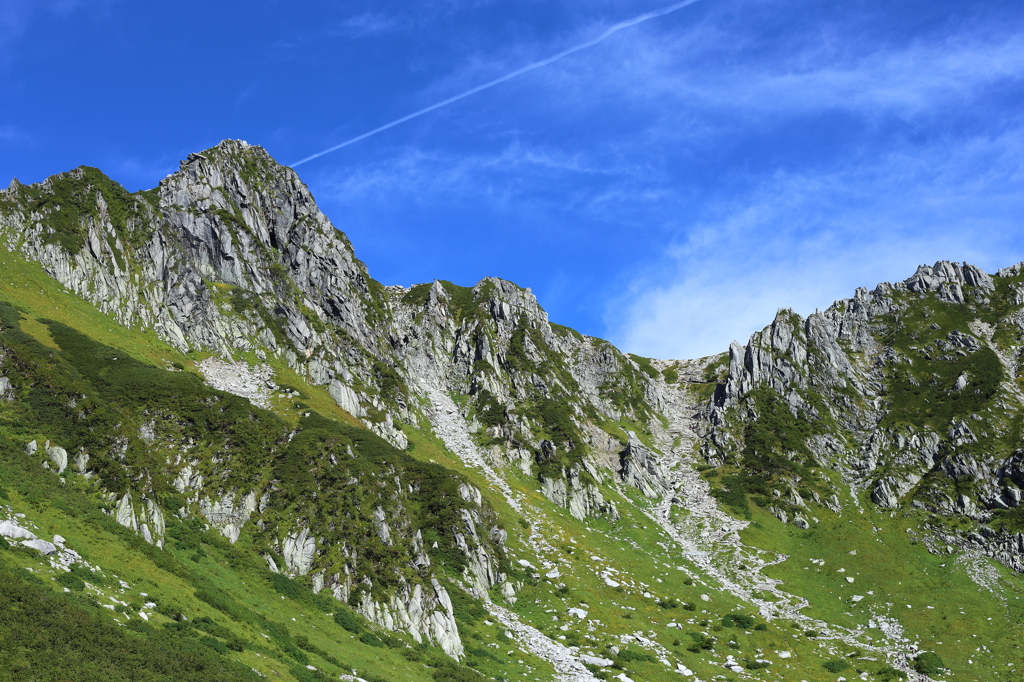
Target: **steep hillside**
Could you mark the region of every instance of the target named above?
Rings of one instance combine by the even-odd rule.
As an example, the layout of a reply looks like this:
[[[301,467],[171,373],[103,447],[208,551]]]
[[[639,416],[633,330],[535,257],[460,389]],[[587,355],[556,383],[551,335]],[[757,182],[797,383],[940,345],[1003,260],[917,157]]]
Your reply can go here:
[[[1024,400],[1017,377],[1024,327],[1024,280],[1019,265],[991,276],[971,266],[941,262],[901,283],[881,285],[805,319],[782,310],[772,325],[724,355],[668,362],[623,354],[608,343],[551,323],[530,290],[493,277],[466,288],[442,280],[406,288],[376,283],[293,171],[277,164],[261,148],[228,140],[188,159],[156,189],[130,194],[96,169],[83,168],[0,192],[0,259],[8,276],[0,292],[0,517],[0,578],[7,586],[2,654],[18,679],[191,679],[207,669],[217,680],[259,675],[305,680],[356,674],[367,680],[635,679],[894,679],[926,673],[933,679],[1010,679],[1022,660],[1018,631],[1001,623],[1019,622],[1024,524],[1019,518]],[[101,663],[90,637],[130,653]],[[76,623],[65,637],[55,624]]]

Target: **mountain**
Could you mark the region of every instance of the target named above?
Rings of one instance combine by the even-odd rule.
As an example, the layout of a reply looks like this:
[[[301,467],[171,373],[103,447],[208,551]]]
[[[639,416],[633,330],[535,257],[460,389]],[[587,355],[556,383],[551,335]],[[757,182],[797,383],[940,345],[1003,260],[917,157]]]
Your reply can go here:
[[[606,342],[550,322],[530,290],[493,277],[466,288],[441,280],[408,288],[378,284],[293,171],[278,164],[261,148],[229,140],[187,159],[155,189],[132,194],[88,166],[0,192],[0,258],[8,275],[0,293],[0,533],[4,608],[0,657],[15,679],[337,679],[396,680],[789,679],[1012,679],[1021,659],[1019,624],[1024,521],[1021,504],[1024,407],[1017,369],[1024,340],[1024,276],[1019,265],[990,275],[970,265],[942,262],[803,318],[786,309],[747,343],[706,359],[660,360],[625,354]]]

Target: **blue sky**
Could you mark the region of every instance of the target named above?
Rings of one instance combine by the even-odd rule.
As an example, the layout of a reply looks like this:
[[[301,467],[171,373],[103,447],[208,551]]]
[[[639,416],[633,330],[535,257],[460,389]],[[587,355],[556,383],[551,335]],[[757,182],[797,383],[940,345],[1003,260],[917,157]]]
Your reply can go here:
[[[490,274],[531,287],[555,321],[608,339],[630,352],[659,357],[693,357],[721,351],[769,323],[779,306],[807,314],[863,286],[906,278],[920,263],[962,259],[992,270],[1024,260],[1024,4],[1018,2],[700,0],[687,7],[617,32],[598,44],[296,167],[326,213],[348,236],[376,279],[404,286],[437,278],[468,286]],[[188,154],[233,137],[262,145],[281,163],[291,163],[603,34],[610,26],[672,3],[643,0],[420,0],[330,3],[298,1],[136,3],[123,0],[0,0],[0,178],[33,182],[82,164],[97,166],[132,190],[152,187]]]

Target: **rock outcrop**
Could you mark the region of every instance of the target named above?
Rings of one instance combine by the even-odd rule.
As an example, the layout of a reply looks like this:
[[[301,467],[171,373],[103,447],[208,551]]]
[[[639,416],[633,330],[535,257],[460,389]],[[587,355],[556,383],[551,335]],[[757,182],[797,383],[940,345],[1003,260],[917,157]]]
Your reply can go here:
[[[740,454],[763,475],[798,484],[826,509],[838,510],[823,487],[815,488],[813,472],[801,475],[786,460],[838,469],[856,496],[861,490],[877,506],[890,510],[909,505],[941,515],[967,517],[978,523],[975,546],[999,536],[997,510],[1013,509],[1020,501],[1019,485],[1014,482],[1016,441],[1012,419],[1024,409],[1024,396],[1016,386],[1022,331],[1019,265],[991,276],[972,265],[941,261],[933,266],[922,266],[906,281],[858,290],[855,295],[805,319],[788,310],[779,311],[774,322],[743,345],[734,343],[730,349],[729,374],[705,413],[709,427],[701,450],[709,462],[723,464]],[[791,502],[771,507],[780,519],[793,518],[801,505]],[[999,540],[988,553],[1013,566],[1017,561],[1004,560],[1013,544]],[[759,423],[776,436],[747,443]],[[765,446],[774,444],[777,458],[767,462]]]

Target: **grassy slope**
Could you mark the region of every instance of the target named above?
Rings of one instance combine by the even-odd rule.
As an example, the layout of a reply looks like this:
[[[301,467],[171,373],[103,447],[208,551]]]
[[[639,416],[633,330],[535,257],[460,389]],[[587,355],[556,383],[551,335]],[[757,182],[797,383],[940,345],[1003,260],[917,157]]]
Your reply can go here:
[[[872,616],[894,617],[904,627],[905,635],[922,649],[937,651],[958,680],[1013,680],[1012,670],[1024,665],[1024,638],[1018,627],[1006,627],[1024,620],[1024,578],[985,558],[976,561],[997,577],[997,593],[984,588],[972,580],[966,568],[969,556],[930,554],[924,545],[912,540],[925,516],[911,511],[889,515],[865,500],[862,514],[848,508],[842,516],[818,513],[819,522],[807,530],[781,524],[765,510],[754,509],[754,524],[743,533],[744,542],[789,555],[788,560],[768,570],[769,575],[784,581],[786,590],[809,599],[811,606],[805,613],[842,626],[866,628]],[[853,595],[865,596],[860,602],[852,602]],[[877,639],[883,636],[876,628],[871,635]],[[974,651],[984,645],[990,652]],[[811,559],[824,560],[824,564],[812,563]]]
[[[23,445],[7,440],[2,443],[4,464],[0,469],[0,484],[5,488],[5,502],[15,513],[24,513],[47,539],[58,533],[91,564],[101,567],[107,578],[104,587],[83,592],[82,609],[96,611],[89,594],[106,603],[113,597],[137,607],[149,598],[165,609],[171,605],[191,619],[207,616],[249,645],[241,652],[229,652],[228,657],[265,673],[293,680],[307,662],[335,675],[357,668],[364,677],[393,680],[432,680],[431,672],[419,661],[410,661],[397,650],[365,645],[322,611],[281,596],[273,587],[264,563],[245,551],[246,537],[234,548],[217,535],[205,534],[200,549],[176,550],[172,541],[164,552],[150,548],[99,512],[102,502],[85,479],[69,471],[61,478],[40,469],[27,469],[17,454]],[[39,319],[56,320],[143,362],[164,368],[175,362],[192,372],[202,355],[184,355],[163,343],[151,332],[124,329],[106,315],[56,284],[38,265],[0,249],[0,264],[8,276],[1,297],[17,306],[23,315],[22,329],[42,343],[57,348],[46,325]],[[257,625],[229,617],[195,596],[196,588],[212,588],[259,617],[285,624],[293,641],[302,636],[342,664],[341,668],[312,652],[295,658],[267,641]],[[302,400],[337,420],[359,423],[335,405],[325,391],[306,388],[299,377],[283,366],[275,367],[280,383],[296,386],[303,392]],[[0,559],[7,568],[30,568],[49,588],[62,589],[49,579],[58,575],[33,551],[7,550],[0,553]],[[276,399],[278,411],[286,420],[295,422],[303,409],[290,401]],[[130,616],[100,608],[100,616],[124,622],[140,621],[135,607]],[[149,621],[158,627],[172,619],[153,611]],[[412,653],[407,649],[409,656],[436,660],[438,651]],[[118,588],[117,580],[124,580],[130,588]],[[152,561],[156,550],[161,561]]]

